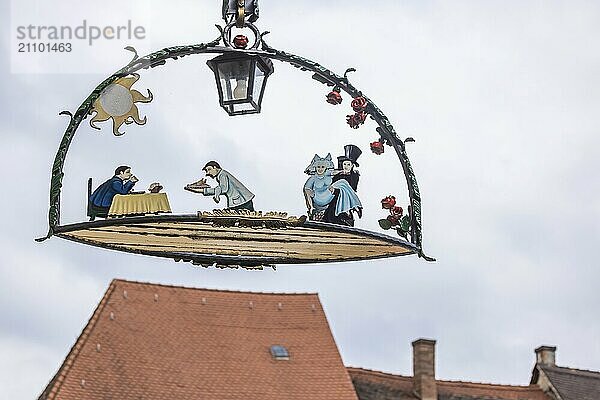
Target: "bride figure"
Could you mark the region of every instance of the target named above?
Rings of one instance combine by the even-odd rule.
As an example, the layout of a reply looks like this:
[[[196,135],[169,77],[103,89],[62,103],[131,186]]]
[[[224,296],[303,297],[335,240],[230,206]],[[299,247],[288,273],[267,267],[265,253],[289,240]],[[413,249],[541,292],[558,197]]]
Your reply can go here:
[[[333,176],[338,174],[342,171],[335,171],[330,152],[325,158],[315,154],[309,166],[305,169],[305,173],[310,175],[304,186],[304,194],[308,211],[309,219],[315,221],[320,221],[352,226],[354,221],[351,217],[352,210],[359,211],[362,209],[362,205],[356,193],[346,179],[341,179],[334,182]],[[325,218],[327,210],[331,203],[335,220],[329,220]],[[334,196],[335,191],[339,191],[339,195]],[[350,218],[338,218],[345,215]],[[331,202],[335,199],[335,203]]]

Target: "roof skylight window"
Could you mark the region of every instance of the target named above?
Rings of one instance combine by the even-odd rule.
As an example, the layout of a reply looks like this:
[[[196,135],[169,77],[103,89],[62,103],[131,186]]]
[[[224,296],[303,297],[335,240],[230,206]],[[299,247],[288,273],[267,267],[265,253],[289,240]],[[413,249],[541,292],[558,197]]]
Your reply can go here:
[[[286,347],[279,345],[271,345],[270,350],[272,357],[276,360],[289,360],[289,353]]]

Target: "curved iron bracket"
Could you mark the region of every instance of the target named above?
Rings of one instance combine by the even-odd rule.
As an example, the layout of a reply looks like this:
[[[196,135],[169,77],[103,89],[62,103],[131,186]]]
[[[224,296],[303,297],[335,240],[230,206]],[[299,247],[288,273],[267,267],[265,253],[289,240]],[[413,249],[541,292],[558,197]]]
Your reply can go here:
[[[60,198],[64,174],[63,169],[67,153],[76,131],[81,123],[88,115],[95,100],[99,97],[103,90],[120,77],[124,77],[144,69],[152,68],[163,65],[170,59],[176,60],[192,54],[239,52],[258,55],[287,63],[303,71],[313,72],[313,78],[318,81],[329,86],[334,86],[344,91],[353,97],[363,97],[368,103],[367,112],[378,125],[377,131],[385,142],[393,147],[401,163],[408,187],[411,211],[411,241],[419,250],[418,255],[428,261],[436,260],[425,255],[422,249],[422,218],[421,197],[416,178],[407,154],[404,141],[399,138],[394,128],[387,117],[368,97],[349,82],[347,74],[356,70],[352,68],[347,69],[343,77],[338,75],[320,64],[300,56],[272,48],[263,40],[267,32],[258,35],[258,41],[262,46],[262,50],[256,49],[242,50],[219,46],[224,34],[210,43],[165,48],[140,58],[134,50],[134,57],[129,63],[99,84],[72,115],[68,112],[62,112],[71,115],[71,120],[65,131],[53,163],[50,193],[50,207],[48,217],[49,229],[46,237],[35,240],[42,241],[54,235],[55,229],[60,223]],[[407,138],[407,142],[413,138]]]

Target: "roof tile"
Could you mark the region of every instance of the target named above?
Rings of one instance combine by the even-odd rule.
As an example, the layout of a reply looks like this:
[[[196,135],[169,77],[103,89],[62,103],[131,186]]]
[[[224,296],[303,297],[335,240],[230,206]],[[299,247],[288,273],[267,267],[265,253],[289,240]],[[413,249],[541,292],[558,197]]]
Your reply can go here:
[[[553,366],[537,365],[546,375],[563,400],[596,400],[600,399],[600,372],[575,369],[563,367]]]

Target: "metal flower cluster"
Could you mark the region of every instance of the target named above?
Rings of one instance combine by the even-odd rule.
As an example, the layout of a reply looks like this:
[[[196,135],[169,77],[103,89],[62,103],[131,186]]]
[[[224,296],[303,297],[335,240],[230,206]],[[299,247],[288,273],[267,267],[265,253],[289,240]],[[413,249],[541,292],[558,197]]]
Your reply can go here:
[[[389,215],[385,219],[381,219],[378,221],[381,228],[385,230],[395,229],[399,235],[406,239],[410,231],[410,215],[404,215],[402,207],[396,205],[396,200],[395,196],[390,195],[381,200],[382,209],[386,209],[389,210]]]
[[[355,113],[351,115],[347,115],[346,119],[349,126],[354,129],[358,129],[365,121],[367,117],[366,108],[367,110],[368,103],[364,97],[355,97],[351,103],[351,106]]]
[[[367,117],[367,112],[368,102],[363,96],[359,96],[352,99],[351,106],[355,114],[347,115],[346,119],[347,123],[350,127],[354,129],[358,129],[365,122]],[[329,104],[336,105],[341,104],[343,100],[340,91],[340,87],[334,87],[331,92],[326,95],[326,100]]]
[[[357,96],[352,100],[351,104],[354,114],[346,115],[346,123],[353,129],[357,129],[365,123],[368,114],[367,111],[369,103],[363,96]],[[340,87],[336,86],[325,96],[328,104],[337,105],[341,104],[343,100]],[[370,148],[373,153],[377,155],[383,154],[385,150],[385,142],[382,137],[380,140],[370,143]]]

